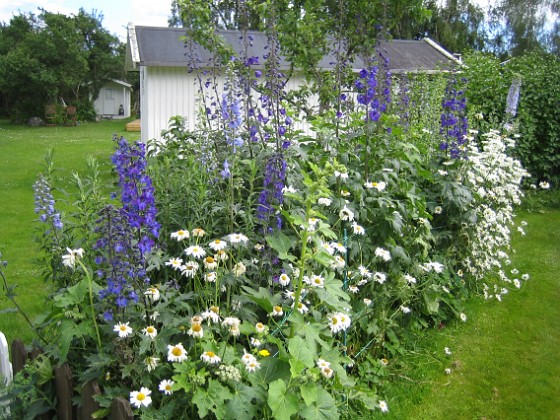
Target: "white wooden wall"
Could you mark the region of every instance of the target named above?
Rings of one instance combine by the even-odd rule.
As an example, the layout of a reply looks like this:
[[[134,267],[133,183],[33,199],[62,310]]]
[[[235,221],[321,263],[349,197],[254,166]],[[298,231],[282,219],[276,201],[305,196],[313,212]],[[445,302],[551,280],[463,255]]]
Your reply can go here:
[[[4,334],[0,331],[0,378],[1,376],[7,385],[13,380],[12,366],[10,362],[9,355],[9,349],[7,341]]]
[[[153,139],[160,139],[162,130],[167,129],[171,117],[178,115],[186,117],[187,127],[192,131],[195,127],[200,102],[199,91],[199,84],[194,73],[188,73],[186,67],[148,67],[142,66],[140,70],[140,83],[142,92],[141,115],[141,138],[143,142]],[[298,88],[302,82],[303,78],[292,77],[286,86],[286,90],[290,91]],[[294,128],[310,134],[309,126],[304,123],[296,123]],[[224,78],[220,77],[217,81],[218,87],[218,94],[221,95]],[[308,105],[318,109],[318,99],[313,97]]]

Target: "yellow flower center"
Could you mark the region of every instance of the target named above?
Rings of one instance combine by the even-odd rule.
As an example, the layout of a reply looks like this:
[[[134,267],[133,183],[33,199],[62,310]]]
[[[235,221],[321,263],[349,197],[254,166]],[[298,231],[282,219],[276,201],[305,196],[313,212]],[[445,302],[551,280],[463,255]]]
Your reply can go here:
[[[209,265],[210,264],[214,263],[214,258],[210,256],[206,257],[206,261]]]
[[[206,355],[211,358],[215,357],[215,353],[211,352],[213,351],[208,351],[207,350]]]
[[[263,324],[260,322],[256,324],[256,328],[259,329],[259,330],[264,328],[264,324]]]
[[[139,392],[137,395],[137,400],[139,401],[143,401],[146,397],[143,393]]]
[[[165,386],[165,390],[170,391],[171,389],[171,385],[167,384]]]
[[[151,326],[150,326],[146,328],[146,331],[150,334],[151,334],[155,332],[155,328]]]
[[[180,236],[183,236],[185,232],[182,230],[180,230],[176,233]]]
[[[282,310],[283,309],[279,306],[275,306],[274,309],[276,312],[281,312]]]
[[[217,314],[219,313],[219,308],[215,306],[211,306],[210,309],[213,312]]]
[[[126,329],[126,325],[121,325],[120,328],[120,330],[124,332],[125,330],[126,332],[127,327]]]
[[[177,357],[181,356],[183,353],[182,349],[178,347],[174,347],[172,350],[172,354]]]
[[[193,331],[198,333],[199,332],[203,329],[202,328],[200,324],[193,324],[191,328]]]
[[[334,316],[331,320],[332,324],[334,325],[338,323],[338,319],[335,317]]]

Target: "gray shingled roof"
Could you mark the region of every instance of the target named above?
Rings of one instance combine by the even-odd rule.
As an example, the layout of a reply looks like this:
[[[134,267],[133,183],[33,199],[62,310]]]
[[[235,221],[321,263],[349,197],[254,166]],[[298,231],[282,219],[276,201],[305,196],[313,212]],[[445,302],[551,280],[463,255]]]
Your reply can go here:
[[[195,62],[197,67],[206,67],[212,62],[212,56],[206,49],[195,43],[186,46],[184,37],[186,31],[182,28],[173,28],[136,26],[134,31],[135,37],[130,35],[129,27],[129,41],[127,47],[127,68],[132,69],[141,66],[188,66]],[[397,40],[385,41],[381,43],[381,48],[389,59],[389,68],[394,72],[426,71],[446,69],[459,63],[452,55],[429,39],[422,40]],[[265,34],[260,32],[248,31],[248,56],[259,56],[260,64],[264,64],[263,54],[267,52],[267,39]],[[238,54],[244,50],[244,40],[240,31],[220,31],[226,42],[230,44]],[[318,66],[325,69],[332,68],[335,61],[333,57],[323,57]],[[363,62],[359,59],[353,65],[354,69],[363,67]],[[286,68],[289,64],[281,59],[280,66]],[[130,51],[136,47],[138,53],[136,57]]]

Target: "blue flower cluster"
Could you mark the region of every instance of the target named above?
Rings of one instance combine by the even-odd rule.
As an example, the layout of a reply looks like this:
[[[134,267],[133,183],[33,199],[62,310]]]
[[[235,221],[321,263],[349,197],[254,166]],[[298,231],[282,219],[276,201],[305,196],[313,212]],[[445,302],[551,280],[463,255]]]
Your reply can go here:
[[[443,136],[443,140],[440,144],[440,149],[448,152],[450,157],[454,159],[463,158],[467,158],[466,144],[467,140],[468,124],[466,113],[466,99],[464,90],[457,90],[458,82],[456,78],[452,78],[446,88],[445,95],[442,102],[443,111],[441,115],[441,125],[440,132]]]
[[[123,136],[117,141],[117,148],[115,153],[112,157],[112,162],[115,164],[119,179],[119,185],[121,189],[121,198],[123,209],[129,224],[138,234],[137,238],[140,251],[144,254],[150,251],[155,243],[153,238],[158,238],[160,225],[156,220],[157,210],[155,206],[155,197],[151,179],[146,172],[147,163],[146,158],[145,144],[137,141],[131,146]]]
[[[355,86],[358,91],[357,99],[358,103],[365,106],[366,110],[366,114],[365,121],[377,122],[381,115],[380,102],[377,93],[377,80],[378,66],[372,66],[368,69],[362,69],[359,74],[359,78],[355,82]]]
[[[35,213],[40,215],[39,217],[41,222],[47,223],[51,223],[56,230],[59,230],[63,228],[63,224],[61,220],[60,215],[55,209],[55,201],[51,192],[51,189],[49,183],[41,173],[38,180],[33,185],[35,201]]]
[[[104,301],[107,308],[104,313],[104,318],[108,321],[113,319],[113,308],[125,308],[130,302],[138,303],[138,297],[133,285],[137,284],[148,283],[149,280],[144,269],[144,259],[138,247],[133,246],[131,239],[134,235],[134,231],[130,226],[124,210],[110,205],[101,210],[97,225],[96,232],[99,238],[93,248],[98,252],[95,261],[98,266],[97,277],[104,280],[106,287],[99,292],[100,299]]]
[[[258,219],[262,221],[265,232],[272,230],[272,218],[275,213],[275,206],[281,205],[284,199],[283,190],[285,186],[286,172],[286,161],[282,153],[274,153],[268,160],[265,167],[264,175],[263,188],[259,195],[257,214]],[[281,217],[276,216],[276,227],[281,230],[282,224]]]

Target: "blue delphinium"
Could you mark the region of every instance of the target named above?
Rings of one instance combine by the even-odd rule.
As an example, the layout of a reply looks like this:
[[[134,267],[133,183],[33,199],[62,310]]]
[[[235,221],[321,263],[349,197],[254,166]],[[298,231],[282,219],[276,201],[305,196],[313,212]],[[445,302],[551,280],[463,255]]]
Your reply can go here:
[[[148,253],[154,245],[154,238],[158,238],[160,225],[156,220],[157,210],[155,206],[155,197],[151,179],[146,173],[147,163],[146,159],[145,144],[140,142],[129,144],[125,138],[121,137],[117,142],[117,149],[112,157],[112,162],[115,164],[119,179],[119,184],[121,191],[121,200],[124,212],[131,227],[136,229],[136,239],[142,253]]]
[[[35,213],[39,215],[40,222],[49,223],[53,226],[55,230],[59,230],[63,228],[63,224],[60,217],[60,213],[55,210],[55,201],[51,192],[51,188],[48,182],[42,174],[41,174],[33,186],[35,199]]]
[[[284,199],[283,190],[285,186],[286,172],[286,161],[282,153],[274,153],[268,160],[265,167],[264,174],[263,188],[260,193],[258,202],[257,215],[263,226],[265,232],[273,230],[273,218],[276,212],[275,208],[283,203]],[[281,217],[276,217],[276,228],[280,229],[282,225]]]
[[[446,88],[445,95],[442,101],[442,108],[440,133],[444,137],[440,145],[440,149],[447,152],[451,158],[455,159],[462,158],[466,158],[466,148],[468,125],[466,114],[466,102],[465,91],[457,88],[458,82],[454,76],[448,84]]]

